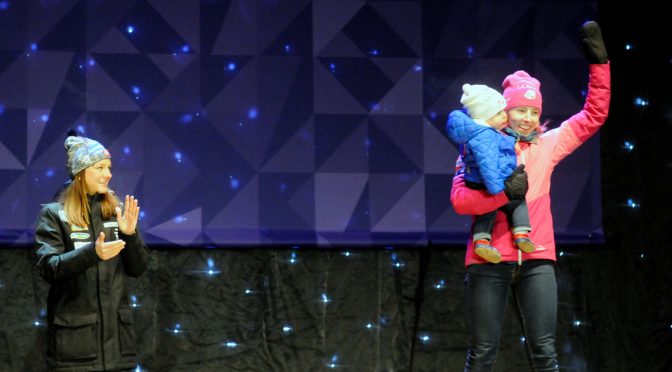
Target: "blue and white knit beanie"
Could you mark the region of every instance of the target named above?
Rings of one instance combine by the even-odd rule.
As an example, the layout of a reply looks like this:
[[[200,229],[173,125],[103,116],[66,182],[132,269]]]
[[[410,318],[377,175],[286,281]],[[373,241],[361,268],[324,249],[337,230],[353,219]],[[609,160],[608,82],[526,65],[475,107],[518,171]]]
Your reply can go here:
[[[108,150],[103,147],[99,142],[85,137],[75,136],[68,136],[65,141],[65,147],[67,155],[67,168],[71,178],[83,170],[104,159],[110,159],[111,156]]]

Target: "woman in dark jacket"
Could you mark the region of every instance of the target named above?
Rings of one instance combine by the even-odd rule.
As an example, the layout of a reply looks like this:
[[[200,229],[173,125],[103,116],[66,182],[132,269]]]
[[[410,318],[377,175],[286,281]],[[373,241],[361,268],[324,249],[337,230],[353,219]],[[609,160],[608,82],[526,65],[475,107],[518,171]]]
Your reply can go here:
[[[68,169],[72,182],[61,194],[58,201],[43,206],[36,225],[35,240],[37,265],[43,278],[51,284],[47,301],[48,339],[47,359],[49,369],[55,371],[130,370],[135,368],[137,363],[132,311],[129,304],[125,281],[127,276],[137,277],[146,270],[150,254],[137,229],[139,210],[137,199],[127,195],[123,206],[108,186],[111,176],[111,158],[109,152],[98,142],[84,137],[68,136],[65,142]]]

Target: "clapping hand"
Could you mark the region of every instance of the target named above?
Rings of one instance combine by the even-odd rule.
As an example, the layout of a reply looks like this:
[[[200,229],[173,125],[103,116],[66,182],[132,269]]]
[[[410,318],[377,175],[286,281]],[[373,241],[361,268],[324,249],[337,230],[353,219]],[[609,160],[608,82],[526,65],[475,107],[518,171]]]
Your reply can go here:
[[[138,204],[138,200],[132,196],[126,195],[125,199],[123,215],[122,214],[121,208],[117,207],[116,209],[117,219],[119,229],[123,234],[128,235],[133,235],[135,232],[140,211]]]
[[[104,232],[100,232],[99,236],[95,243],[95,250],[97,255],[103,260],[107,260],[112,258],[118,255],[121,250],[125,247],[125,242],[122,240],[117,240],[109,242],[105,242],[105,236]]]

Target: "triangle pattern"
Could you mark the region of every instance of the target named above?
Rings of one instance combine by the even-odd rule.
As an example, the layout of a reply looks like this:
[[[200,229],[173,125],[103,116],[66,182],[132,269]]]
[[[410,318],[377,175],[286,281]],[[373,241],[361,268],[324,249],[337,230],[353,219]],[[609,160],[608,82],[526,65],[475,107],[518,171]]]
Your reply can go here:
[[[346,166],[351,159],[346,157],[358,154],[365,154],[366,150],[365,143],[366,145],[367,123],[366,116],[362,115],[317,115],[315,118],[315,149],[317,166],[322,167],[327,160],[334,157],[334,153],[338,152],[345,157],[343,165]],[[359,140],[359,151],[350,152],[346,151],[339,151],[345,143],[356,131],[360,133],[360,137],[355,140]],[[338,160],[332,160],[332,163],[338,163]],[[348,147],[347,151],[355,148]],[[343,169],[340,171],[347,171]]]
[[[421,55],[422,51],[422,27],[417,27],[418,24],[422,24],[423,19],[422,12],[422,2],[382,2],[373,2],[369,4],[386,22],[389,26],[395,30],[397,35],[411,48],[416,55]]]
[[[30,164],[35,153],[37,146],[40,141],[43,132],[47,122],[47,120],[43,120],[48,117],[49,111],[47,110],[39,110],[29,109],[27,112],[27,126],[26,124],[27,132],[27,164]]]
[[[264,234],[274,239],[282,239],[282,233],[296,233],[295,239],[301,238],[300,234],[308,228],[312,231],[313,227],[309,217],[301,214],[306,210],[314,209],[314,198],[312,193],[306,193],[307,182],[312,184],[313,174],[285,174],[270,173],[260,175],[260,201],[260,228]]]
[[[363,52],[368,55],[386,57],[419,57],[386,21],[375,11],[371,5],[365,4],[359,11],[342,30],[358,47]]]
[[[151,103],[169,83],[169,80],[153,62],[145,55],[119,54],[93,54],[99,66],[105,70],[117,83],[140,107],[144,108],[148,107]]]
[[[403,150],[382,130],[376,125],[370,125],[369,129],[370,147],[369,151],[370,157],[370,171],[377,173],[413,173],[421,171],[413,160],[407,156]]]
[[[263,166],[262,171],[268,173],[276,172],[299,173],[312,173],[315,169],[315,161],[314,150],[315,148],[313,119],[311,118],[302,128],[298,129],[290,139],[286,141],[284,146],[268,161]]]
[[[425,232],[425,193],[424,178],[420,177],[412,186],[393,206],[393,207],[372,226],[372,232],[400,232],[404,233],[409,232]]]
[[[319,58],[323,65],[329,69],[336,72],[331,75],[337,79],[360,104],[361,106],[372,109],[385,94],[392,88],[393,84],[378,67],[372,61],[367,58],[356,59],[350,58]]]
[[[322,232],[327,231],[345,231],[350,221],[354,211],[364,191],[367,184],[368,178],[367,174],[338,173],[338,174],[317,173],[315,177],[315,222],[316,230]]]
[[[330,42],[317,53],[318,56],[324,58],[330,57],[351,58],[364,58],[368,56],[357,47],[349,37],[342,32],[339,32]]]
[[[422,74],[414,68],[410,68],[405,74],[385,96],[381,100],[377,107],[373,111],[377,113],[386,114],[422,114],[423,110],[422,101],[422,97],[418,94],[409,96],[408,92],[418,92],[422,91]]]
[[[201,109],[201,105],[199,83],[201,79],[201,73],[198,61],[195,59],[190,65],[185,68],[179,76],[169,83],[166,88],[162,90],[158,97],[152,101],[151,105],[147,109],[147,111],[181,112],[198,113]]]
[[[264,51],[263,55],[286,56],[286,55],[312,57],[313,55],[312,43],[313,39],[312,26],[312,6],[308,6],[292,21]]]
[[[98,42],[91,50],[92,53],[112,53],[117,54],[121,53],[128,54],[140,54],[139,50],[126,38],[118,28],[110,28],[109,30]]]
[[[10,62],[5,61],[9,65],[4,67],[4,72],[0,72],[0,86],[5,87],[12,87],[12,89],[0,89],[0,107],[27,107],[28,85],[28,58],[25,54],[21,54],[17,58]]]
[[[370,216],[371,226],[376,226],[416,183],[421,176],[420,174],[371,174],[369,181],[369,190]]]
[[[296,58],[288,68],[277,68],[277,71],[287,71],[287,76],[293,80],[284,80],[292,82],[285,85],[290,89],[287,91],[280,91],[275,94],[263,95],[260,100],[262,107],[270,107],[273,111],[274,105],[282,104],[280,113],[273,136],[266,153],[266,159],[270,159],[298,129],[307,120],[313,115],[313,97],[311,89],[313,85],[312,77],[311,73],[313,69],[312,58],[306,59],[300,59]],[[287,57],[276,59],[290,60]],[[263,80],[260,85],[264,86]]]
[[[0,146],[12,156],[0,156],[0,169],[16,160],[23,167],[27,157],[27,110],[5,110],[0,113],[0,125],[3,127],[0,131]]]
[[[80,51],[85,49],[86,43],[86,22],[87,18],[86,5],[86,1],[78,1],[70,10],[67,14],[62,17],[50,30],[48,34],[41,39],[38,43],[40,50],[75,51]]]
[[[228,0],[224,1],[200,1],[200,52],[202,55],[213,54],[227,54],[226,52],[213,46],[218,43],[218,35],[227,32],[225,35],[235,35],[245,39],[248,33],[242,32],[237,32],[245,30],[234,27],[223,26],[226,18],[230,17],[237,20],[237,14],[247,14],[241,11],[239,12],[233,11],[233,15],[229,15],[231,6],[235,6],[240,2]],[[256,40],[256,37],[245,41],[251,41]],[[244,53],[230,53],[233,54],[246,54]],[[252,28],[256,31],[256,27],[250,26]],[[248,2],[243,3],[248,5]],[[229,33],[228,31],[234,31]]]
[[[211,112],[221,111],[236,112],[248,112],[249,109],[256,106],[259,102],[258,93],[258,59],[254,58],[246,62],[241,66],[236,59],[226,62],[227,70],[233,69],[234,76],[221,84],[207,82],[209,94],[202,91],[202,100],[206,107],[206,111]],[[202,80],[207,74],[202,69]],[[208,99],[213,94],[212,98]]]
[[[23,51],[0,50],[0,75],[4,73],[7,68],[14,63],[19,56],[23,54]]]
[[[264,116],[270,116],[269,120],[250,120],[245,116],[237,111],[237,113],[209,112],[208,117],[215,127],[218,132],[226,138],[236,152],[241,156],[256,170],[261,169],[264,159],[264,155],[272,136],[272,128],[267,128],[269,130],[261,130],[268,126],[269,122],[273,122],[273,117],[272,113],[268,113]]]
[[[411,66],[415,66],[418,61],[417,59],[409,58],[380,58],[372,57],[371,59],[380,69],[386,76],[390,81],[394,82],[398,82],[403,76],[407,74]]]
[[[552,75],[555,80],[563,86],[562,90],[573,97],[575,101],[569,107],[576,107],[577,104],[582,104],[587,93],[588,79],[588,69],[585,63],[585,58],[579,59],[564,59],[560,60],[550,59],[541,59],[540,62]],[[544,83],[543,90],[557,92],[555,90],[548,90]],[[555,93],[555,97],[559,96]],[[548,113],[554,114],[552,111]]]
[[[136,120],[139,116],[139,112],[88,112],[86,115],[86,121],[87,131],[82,134],[98,140],[106,146],[110,146],[112,142],[117,140]]]
[[[144,177],[142,195],[153,195],[152,199],[148,198],[144,201],[145,221],[146,226],[151,226],[154,222],[163,212],[167,208],[172,205],[181,191],[186,189],[191,182],[196,178],[199,172],[197,168],[188,157],[182,155],[177,162],[176,153],[181,153],[181,149],[169,138],[164,133],[153,121],[143,115],[144,142],[141,149],[153,149],[144,152],[143,157],[145,170],[155,168],[164,170],[161,177]]]
[[[346,172],[369,173],[369,148],[367,144],[369,142],[368,137],[368,121],[364,120],[359,126],[352,131],[348,137],[341,141],[335,143],[339,146],[332,151],[329,156],[319,163],[319,172]]]
[[[424,73],[423,95],[424,107],[425,112],[436,110],[445,110],[445,107],[455,107],[459,102],[459,95],[455,96],[453,91],[447,91],[447,88],[457,83],[461,87],[463,82],[460,78],[472,63],[472,60],[466,58],[460,59],[436,59],[430,62],[426,60],[423,67]],[[451,95],[446,98],[446,94]]]
[[[312,12],[312,0],[298,0],[290,7],[279,7],[259,8],[258,21],[263,27],[258,28],[257,40],[258,50],[265,50],[287,29],[300,17],[305,17],[306,12],[310,15]],[[306,20],[312,23],[312,19]],[[312,30],[309,30],[309,34],[312,34]]]
[[[191,53],[193,50],[193,46],[189,45],[179,34],[147,0],[139,0],[136,4],[116,25],[131,43],[142,53]]]
[[[201,76],[201,95],[203,104],[209,105],[214,98],[231,82],[237,79],[237,84],[232,88],[227,91],[226,98],[232,98],[227,94],[232,94],[231,89],[235,89],[238,94],[237,87],[248,90],[256,87],[256,85],[246,86],[245,83],[249,84],[251,82],[256,83],[256,79],[250,79],[253,75],[254,69],[248,72],[247,64],[250,60],[250,57],[240,56],[200,56]],[[218,97],[217,103],[226,103],[228,107],[232,104],[226,100],[223,101],[222,97]],[[244,72],[245,79],[236,77]],[[235,103],[238,99],[232,99]],[[249,109],[250,105],[245,108]]]
[[[28,198],[29,172],[22,172],[18,178],[3,180],[3,191],[0,195],[0,205],[7,206],[23,206],[27,205]],[[34,220],[28,222],[27,208],[20,208],[4,207],[0,209],[0,221],[2,221],[2,230],[25,230],[25,226],[32,226],[38,211],[30,217]],[[0,175],[12,177],[16,171],[8,170],[0,170]]]
[[[200,12],[199,2],[184,1],[168,2],[161,0],[148,0],[151,5],[167,22],[180,36],[195,53],[199,53],[200,46],[199,33],[199,18]]]
[[[453,174],[455,169],[455,162],[459,155],[459,150],[448,139],[443,128],[438,128],[425,119],[423,127],[424,137],[424,165],[423,169],[426,174]],[[440,120],[441,124],[445,123],[445,120]]]
[[[30,72],[28,75],[28,103],[30,107],[53,107],[57,97],[64,85],[65,79],[73,65],[73,61],[74,54],[70,52],[41,52],[30,57],[28,61],[28,67]]]
[[[426,225],[429,227],[433,226],[447,211],[452,211],[450,196],[450,189],[452,184],[453,176],[449,174],[431,175],[424,175],[425,199],[425,211]]]
[[[5,170],[26,169],[19,159],[17,159],[7,147],[0,142],[0,170]]]
[[[347,23],[361,8],[365,3],[361,1],[335,2],[323,1],[313,3],[313,22],[314,26],[313,37],[313,48],[315,55],[321,55],[322,50],[330,41],[336,37]],[[337,54],[335,55],[343,56],[343,54]]]
[[[346,228],[346,231],[352,233],[364,233],[368,234],[370,230],[371,212],[370,191],[370,179],[365,185],[361,193],[353,212],[350,216],[350,219]]]
[[[104,69],[98,66],[87,69],[87,93],[86,108],[90,111],[141,111],[138,105],[118,83],[112,79]]]
[[[152,227],[146,230],[150,234],[154,235],[174,244],[185,246],[192,244],[201,233],[201,209],[197,208],[182,215],[177,216],[174,218]]]
[[[213,219],[208,223],[207,230],[244,230],[257,231],[259,227],[259,213],[258,209],[259,203],[259,185],[258,176],[255,175]]]
[[[314,90],[315,112],[329,114],[355,114],[368,112],[362,106],[332,74],[327,69],[330,65],[327,59],[323,59],[322,64],[318,63],[314,63]],[[323,66],[324,62],[327,65]]]
[[[397,148],[404,153],[407,158],[412,160],[417,169],[422,169],[423,161],[423,143],[422,116],[418,115],[411,116],[391,115],[372,115],[371,118],[375,126],[384,132],[389,139],[393,141]]]
[[[484,55],[485,58],[524,58],[530,60],[534,60],[534,43],[530,42],[530,35],[535,35],[534,22],[529,21],[535,17],[534,9],[531,8],[525,11],[521,11],[521,16],[516,20],[511,20],[507,22],[510,26],[506,32],[502,32],[497,40]],[[516,51],[517,55],[511,55]]]
[[[173,55],[161,54],[148,54],[148,56],[157,67],[172,81],[189,66],[191,65],[195,58],[195,55],[191,54],[177,54]]]
[[[293,209],[305,224],[309,226],[309,230],[314,231],[315,229],[315,182],[313,173],[309,173],[311,174],[288,201],[288,206]]]
[[[35,150],[34,156],[37,158],[43,154],[50,145],[53,138],[61,138],[76,120],[81,116],[84,111],[83,102],[86,92],[86,84],[85,75],[80,69],[76,58],[74,58],[67,73],[62,86],[53,105],[53,109],[49,114],[48,120],[41,137]]]

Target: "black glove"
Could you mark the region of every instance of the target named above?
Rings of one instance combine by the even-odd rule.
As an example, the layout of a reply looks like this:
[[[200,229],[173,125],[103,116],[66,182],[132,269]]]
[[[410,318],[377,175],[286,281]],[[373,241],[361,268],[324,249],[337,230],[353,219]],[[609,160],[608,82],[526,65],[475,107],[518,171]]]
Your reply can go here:
[[[607,64],[608,58],[606,49],[599,25],[593,21],[589,21],[584,23],[580,29],[581,41],[582,39],[583,52],[591,64]]]
[[[505,187],[504,191],[507,197],[510,201],[517,200],[524,200],[526,194],[528,190],[528,181],[527,174],[524,169],[526,165],[522,164],[517,166],[512,173],[504,182]]]

